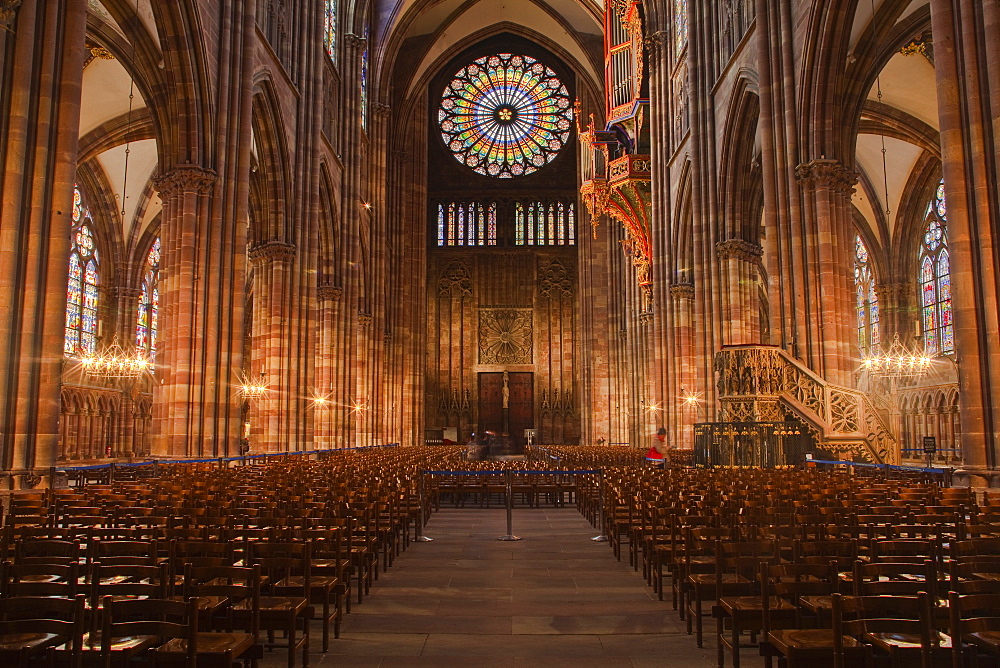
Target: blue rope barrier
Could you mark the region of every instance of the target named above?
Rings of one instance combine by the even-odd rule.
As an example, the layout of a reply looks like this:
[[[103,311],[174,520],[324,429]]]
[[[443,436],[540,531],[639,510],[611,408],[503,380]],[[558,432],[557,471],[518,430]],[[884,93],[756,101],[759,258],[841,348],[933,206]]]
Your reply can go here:
[[[117,462],[105,464],[57,467],[57,472],[81,471],[138,466],[144,466],[156,464],[176,464],[241,461],[271,457],[298,455],[308,455],[326,453],[359,451],[380,448],[399,447],[399,442],[381,445],[362,446],[354,448],[337,448],[325,450],[317,450],[286,452],[251,454],[239,456],[177,460],[152,460],[131,463]]]
[[[848,465],[858,467],[873,468],[887,470],[897,470],[941,474],[945,474],[951,470],[947,468],[903,466],[901,465],[881,464],[877,464],[861,462],[852,462],[837,460],[821,460],[812,459],[807,461],[807,463],[813,463],[839,465]]]
[[[508,469],[514,475],[525,474],[558,475],[595,474],[599,474],[601,470],[528,470]],[[435,470],[423,470],[422,473],[434,475],[487,475],[506,474],[508,470],[461,471]]]

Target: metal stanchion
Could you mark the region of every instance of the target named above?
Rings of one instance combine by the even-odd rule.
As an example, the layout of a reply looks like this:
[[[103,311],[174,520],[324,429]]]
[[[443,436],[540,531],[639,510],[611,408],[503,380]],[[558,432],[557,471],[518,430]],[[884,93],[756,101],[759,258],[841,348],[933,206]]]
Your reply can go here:
[[[518,541],[522,539],[512,533],[512,513],[513,505],[512,482],[512,470],[505,470],[506,487],[507,534],[498,538],[501,541]]]
[[[421,471],[419,475],[418,484],[418,500],[420,509],[419,516],[415,526],[415,542],[432,542],[433,538],[423,535],[423,530],[425,511],[425,487],[424,480],[426,473]]]
[[[604,500],[603,477],[603,469],[599,469],[598,474],[599,500],[598,513],[599,530],[601,533],[597,536],[593,537],[591,540],[595,542],[608,542],[609,538],[604,533]]]

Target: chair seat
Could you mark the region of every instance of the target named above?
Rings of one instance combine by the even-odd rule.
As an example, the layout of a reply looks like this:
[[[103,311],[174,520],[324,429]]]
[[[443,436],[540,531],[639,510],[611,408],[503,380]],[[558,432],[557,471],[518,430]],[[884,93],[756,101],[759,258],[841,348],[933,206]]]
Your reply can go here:
[[[814,650],[821,652],[828,653],[834,649],[834,638],[831,629],[788,629],[786,630],[775,630],[768,633],[767,640],[782,654],[786,656],[792,652],[799,654],[805,651]],[[859,648],[863,645],[852,636],[843,636],[843,644],[845,648]]]
[[[720,600],[720,607],[730,614],[734,612],[748,611],[763,612],[762,600],[760,596],[740,596],[736,597],[725,597]],[[774,597],[769,600],[769,608],[772,612],[793,611],[796,607],[790,602],[782,598]]]
[[[338,578],[331,576],[319,576],[321,577],[312,576],[310,579],[310,587],[314,589],[322,589],[335,586],[339,582]],[[305,583],[305,578],[301,576],[290,576],[279,581],[273,585],[277,588],[287,588],[300,589],[304,587]]]
[[[146,635],[135,635],[129,636],[113,637],[111,643],[111,652],[127,652],[134,653],[155,646],[159,640],[156,636]],[[85,633],[83,639],[83,647],[85,652],[100,652],[102,644],[101,635],[99,631],[94,633]]]
[[[866,633],[865,636],[866,641],[882,649],[889,650],[890,648],[905,649],[910,648],[917,649],[921,649],[921,638],[919,634],[903,633]],[[951,640],[950,636],[941,633],[937,633],[937,641],[936,646],[945,649],[951,648]]]
[[[963,640],[978,647],[993,653],[1000,653],[1000,631],[983,631],[963,635]]]
[[[197,636],[197,651],[198,655],[209,654],[227,655],[233,657],[240,656],[255,645],[255,639],[253,635],[246,633],[229,633],[199,632]],[[156,653],[177,654],[186,654],[188,642],[186,638],[174,638],[156,649]]]
[[[260,614],[264,614],[282,612],[299,612],[307,607],[307,602],[305,598],[298,597],[264,596],[259,599]],[[248,612],[252,609],[252,601],[244,601],[233,606],[233,610]]]
[[[692,574],[688,576],[688,583],[695,584],[714,585],[718,582],[725,584],[749,583],[749,580],[742,576],[734,573],[723,573],[720,581],[718,580],[715,573],[706,573],[702,574]]]
[[[62,638],[56,634],[46,633],[37,633],[25,632],[23,633],[13,633],[0,635],[0,652],[7,651],[20,651],[34,649],[41,649],[62,642]]]

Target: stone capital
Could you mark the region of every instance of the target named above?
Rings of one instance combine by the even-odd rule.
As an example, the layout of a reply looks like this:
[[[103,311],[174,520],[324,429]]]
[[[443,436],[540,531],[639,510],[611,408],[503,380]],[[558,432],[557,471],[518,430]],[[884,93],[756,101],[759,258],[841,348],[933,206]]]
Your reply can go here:
[[[366,327],[370,325],[372,321],[372,316],[370,313],[359,311],[357,315],[358,319],[358,324],[363,327]]]
[[[317,286],[317,298],[319,302],[335,301],[339,301],[343,293],[343,287],[327,284]]]
[[[372,111],[377,118],[387,118],[391,109],[389,105],[382,103],[373,103],[372,106]]]
[[[852,195],[859,176],[856,171],[844,165],[838,160],[820,158],[798,165],[795,170],[795,177],[801,186],[818,190],[824,189],[847,195]]]
[[[720,260],[735,259],[745,262],[754,264],[758,263],[763,254],[763,250],[759,245],[748,242],[742,239],[734,238],[716,243],[716,250],[717,256]]]
[[[0,0],[0,29],[11,30],[19,7],[21,4],[22,0]]]
[[[677,300],[684,299],[693,300],[695,296],[695,289],[693,284],[689,283],[677,283],[671,285],[669,288],[669,292],[672,297]]]
[[[181,164],[153,178],[153,185],[163,199],[176,194],[193,193],[203,194],[211,193],[219,177],[215,171],[192,164]]]
[[[350,33],[345,36],[345,43],[350,47],[358,49],[363,48],[368,41],[362,36]]]
[[[296,249],[295,245],[275,240],[269,240],[260,243],[251,248],[249,252],[249,259],[255,264],[259,265],[269,261],[289,260],[294,258],[296,253]]]

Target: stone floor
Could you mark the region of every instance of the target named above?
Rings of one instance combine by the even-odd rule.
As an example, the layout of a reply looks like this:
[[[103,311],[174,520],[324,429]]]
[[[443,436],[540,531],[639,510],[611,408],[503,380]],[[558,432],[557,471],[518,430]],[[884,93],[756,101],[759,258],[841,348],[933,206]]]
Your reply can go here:
[[[616,562],[608,544],[590,541],[596,531],[573,508],[514,510],[514,532],[524,539],[515,543],[496,540],[507,532],[505,510],[444,508],[433,516],[425,531],[434,542],[412,543],[388,572],[382,574],[371,594],[345,618],[341,639],[332,641],[329,654],[312,653],[311,666],[330,666],[543,666],[547,668],[605,666],[703,667],[714,664],[714,634],[706,638],[706,649],[698,650],[692,636],[688,636],[669,602],[661,602],[626,562]],[[269,654],[263,664],[268,668],[284,665],[284,654]],[[759,662],[745,649],[743,658],[751,666]],[[318,646],[318,633],[314,633],[313,647]]]

